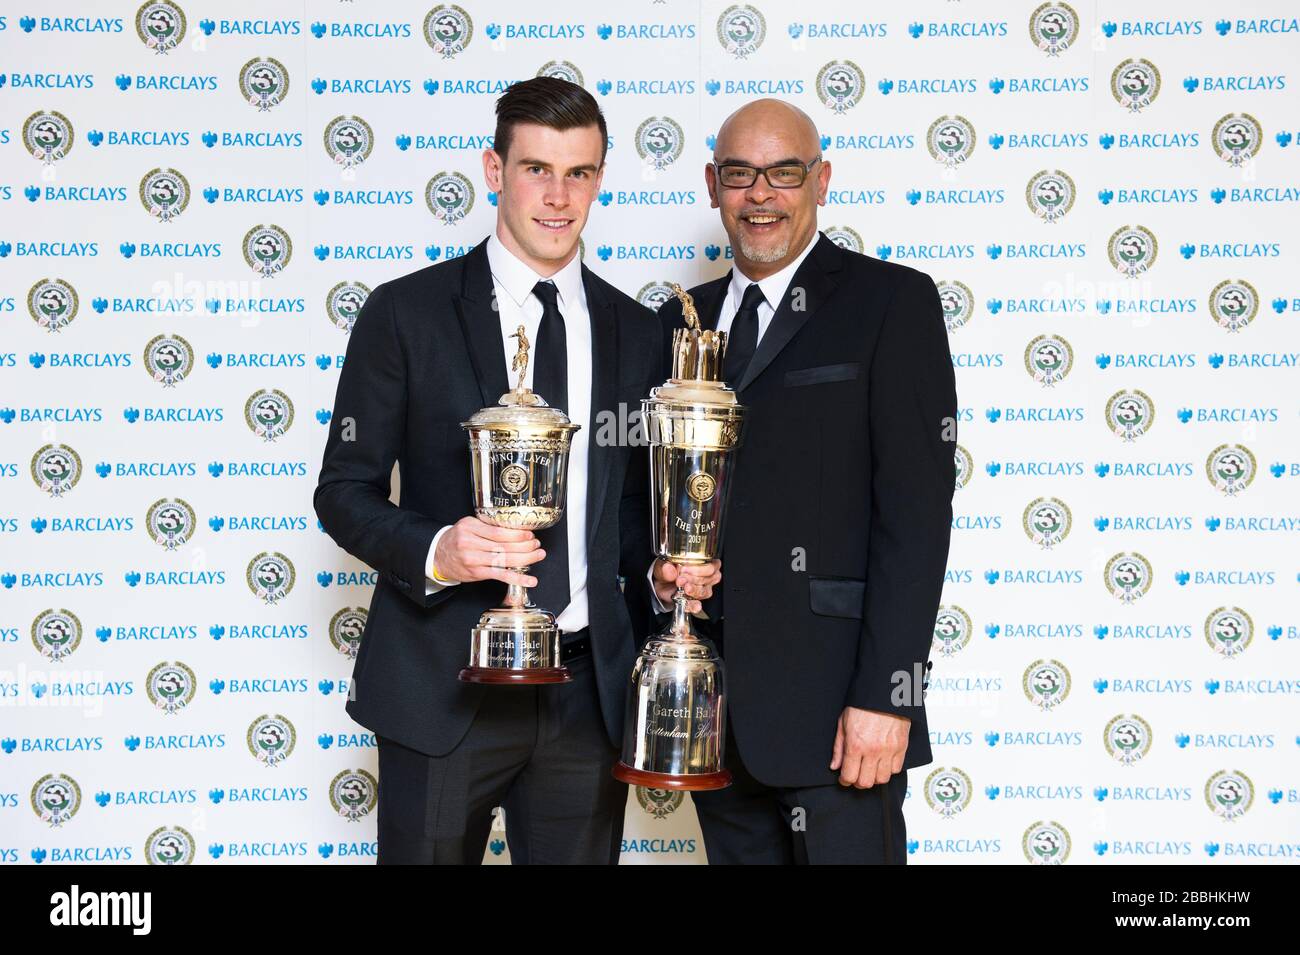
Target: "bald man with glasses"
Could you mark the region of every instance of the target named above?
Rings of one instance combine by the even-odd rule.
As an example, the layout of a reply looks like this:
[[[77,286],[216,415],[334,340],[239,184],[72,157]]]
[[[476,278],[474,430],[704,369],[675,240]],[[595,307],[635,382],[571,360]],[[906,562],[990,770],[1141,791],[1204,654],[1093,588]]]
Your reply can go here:
[[[733,112],[717,133],[714,161],[705,167],[706,186],[733,248],[734,265],[729,274],[691,290],[703,325],[728,333],[724,375],[749,410],[746,440],[738,460],[723,543],[721,585],[704,604],[709,634],[718,641],[728,675],[727,765],[735,778],[730,788],[693,794],[710,863],[905,863],[906,769],[932,762],[924,703],[928,658],[949,548],[957,408],[955,381],[939,297],[933,280],[921,271],[842,248],[817,230],[817,208],[826,201],[832,166],[820,156],[818,131],[807,115],[790,104],[767,98]],[[682,325],[681,305],[671,298],[658,313],[666,331]],[[672,589],[659,582],[654,593],[664,611]]]

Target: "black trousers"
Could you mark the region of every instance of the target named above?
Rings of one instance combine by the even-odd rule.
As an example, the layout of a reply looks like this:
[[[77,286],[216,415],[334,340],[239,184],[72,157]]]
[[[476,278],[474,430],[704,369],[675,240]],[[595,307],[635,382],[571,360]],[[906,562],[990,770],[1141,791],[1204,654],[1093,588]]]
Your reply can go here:
[[[587,654],[567,662],[574,680],[567,684],[489,687],[465,739],[448,755],[436,758],[378,736],[378,864],[480,864],[492,836],[492,850],[499,853],[501,832],[493,832],[495,807],[505,807],[505,840],[514,864],[617,864],[628,788],[610,775],[619,753],[609,740],[599,705],[591,655]]]
[[[728,725],[726,764],[734,776],[731,787],[692,794],[704,841],[709,864],[906,864],[906,835],[903,808],[907,782],[905,770],[893,775],[888,782],[864,790],[835,784],[805,788],[774,788],[760,783],[746,770]],[[833,740],[826,740],[828,754]]]

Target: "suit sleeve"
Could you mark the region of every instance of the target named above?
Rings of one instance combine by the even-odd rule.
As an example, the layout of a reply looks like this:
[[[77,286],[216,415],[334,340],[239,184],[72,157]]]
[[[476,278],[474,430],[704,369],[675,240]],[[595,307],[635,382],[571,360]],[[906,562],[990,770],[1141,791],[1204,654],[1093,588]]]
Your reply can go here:
[[[872,504],[863,623],[856,666],[846,704],[911,718],[923,713],[923,691],[916,673],[928,659],[949,551],[954,488],[957,403],[954,374],[938,291],[928,275],[916,271],[904,277],[886,312],[871,364],[868,404]]]
[[[340,375],[318,482],[313,497],[315,511],[325,531],[346,552],[364,562],[416,603],[428,608],[456,593],[458,588],[448,587],[426,595],[425,571],[430,545],[443,523],[390,501],[392,467],[403,456],[409,383],[404,351],[398,332],[391,288],[385,282],[373,289],[355,320]]]
[[[638,649],[646,636],[654,631],[655,617],[652,601],[653,595],[648,582],[649,569],[654,559],[650,532],[649,469],[649,447],[642,427],[640,443],[631,447],[620,506],[620,575],[624,581],[624,595],[633,625],[634,640]],[[647,396],[652,388],[663,383],[667,375],[660,370],[660,325],[658,319],[647,311],[643,321],[647,331],[642,396]]]

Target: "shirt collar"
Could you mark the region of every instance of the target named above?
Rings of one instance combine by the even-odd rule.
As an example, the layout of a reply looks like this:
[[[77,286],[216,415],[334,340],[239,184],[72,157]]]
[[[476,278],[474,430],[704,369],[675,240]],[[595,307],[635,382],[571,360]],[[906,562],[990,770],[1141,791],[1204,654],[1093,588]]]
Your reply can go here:
[[[774,311],[778,308],[796,272],[820,237],[820,231],[814,233],[802,252],[794,260],[781,270],[759,281],[758,283],[766,301]],[[745,276],[738,267],[732,267],[728,294],[738,307],[743,298],[744,292],[753,280]]]
[[[489,237],[487,243],[487,252],[491,275],[518,307],[523,307],[537,282],[547,280],[507,248],[494,231]],[[563,313],[565,306],[575,306],[583,300],[583,293],[580,255],[575,252],[574,256],[561,270],[549,277],[557,287],[560,308]]]

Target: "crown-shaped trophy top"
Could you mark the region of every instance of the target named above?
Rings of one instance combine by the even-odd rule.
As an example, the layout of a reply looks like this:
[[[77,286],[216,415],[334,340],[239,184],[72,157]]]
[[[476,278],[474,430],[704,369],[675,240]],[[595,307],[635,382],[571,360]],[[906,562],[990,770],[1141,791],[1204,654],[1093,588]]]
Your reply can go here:
[[[676,283],[669,283],[674,294],[681,302],[686,327],[674,330],[672,348],[672,378],[681,381],[697,381],[722,382],[723,364],[727,336],[724,332],[702,329],[692,296]]]

